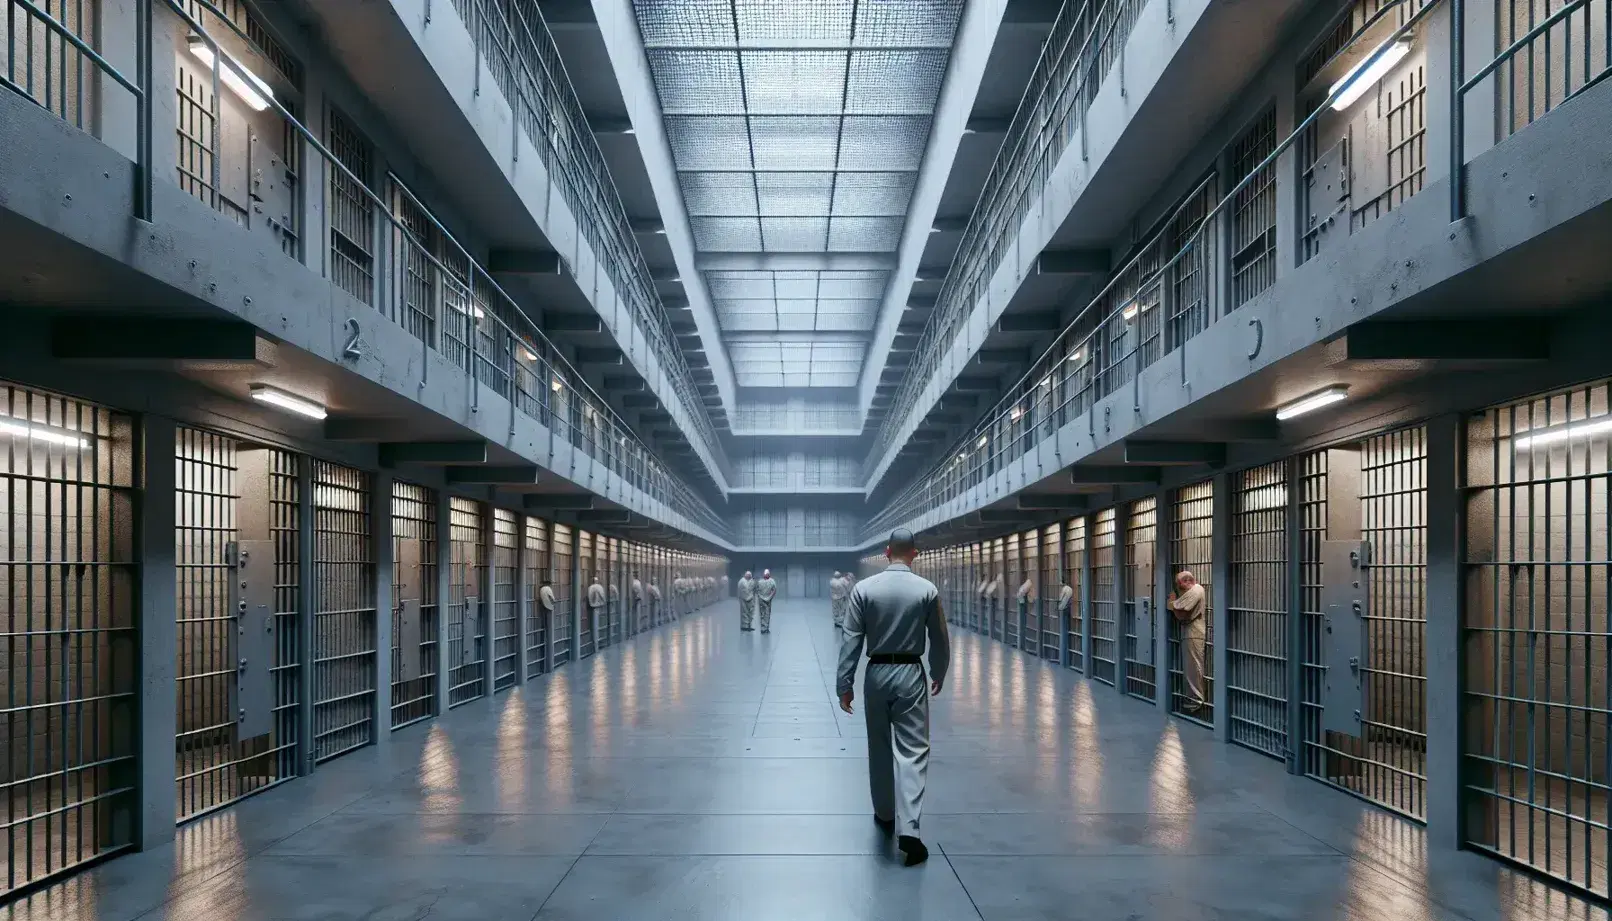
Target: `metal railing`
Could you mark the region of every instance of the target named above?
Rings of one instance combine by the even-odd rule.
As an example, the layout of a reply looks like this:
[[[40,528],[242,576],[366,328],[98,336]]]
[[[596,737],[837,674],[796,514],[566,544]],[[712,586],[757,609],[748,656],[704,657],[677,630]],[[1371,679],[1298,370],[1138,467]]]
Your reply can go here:
[[[1062,154],[1078,136],[1083,160],[1087,157],[1086,117],[1104,78],[1114,63],[1123,60],[1124,46],[1147,0],[1088,0],[1064,2],[975,206],[932,313],[920,335],[914,357],[894,395],[892,406],[904,408],[886,415],[865,468],[869,479],[907,421],[923,387],[930,381],[974,305],[982,299],[997,268],[1010,253],[1022,223],[1049,180]]]
[[[981,484],[1085,413],[1089,435],[1096,441],[1096,402],[1131,385],[1134,409],[1140,410],[1140,372],[1172,352],[1178,357],[1183,387],[1187,383],[1186,342],[1232,310],[1214,295],[1220,286],[1210,281],[1218,265],[1214,243],[1218,217],[1235,203],[1239,194],[1279,160],[1329,108],[1345,88],[1336,86],[1322,103],[1210,208],[1201,207],[1215,177],[1205,178],[1146,245],[1142,246],[1125,264],[970,432],[941,455],[941,461],[894,498],[866,527],[863,540],[870,543],[896,525],[906,523]],[[1435,1],[1421,6],[1358,66],[1365,71],[1441,4]],[[1379,23],[1409,0],[1392,0],[1382,6],[1367,25]]]
[[[668,366],[668,378],[719,470],[723,452],[639,245],[609,170],[567,75],[557,47],[533,0],[452,0],[471,34],[477,55],[483,58],[534,148],[538,150],[562,197],[570,206],[599,263],[649,339],[652,353]]]

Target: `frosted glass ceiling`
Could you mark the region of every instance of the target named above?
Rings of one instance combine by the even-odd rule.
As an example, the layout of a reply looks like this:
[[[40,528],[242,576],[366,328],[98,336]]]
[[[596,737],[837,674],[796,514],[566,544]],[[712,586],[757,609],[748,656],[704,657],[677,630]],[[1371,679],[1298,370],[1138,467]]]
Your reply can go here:
[[[661,106],[696,249],[701,254],[891,254],[898,249],[964,0],[635,0],[634,5]],[[854,386],[888,280],[888,272],[780,271],[706,271],[706,281],[723,331],[744,331],[745,343],[728,343],[740,386]],[[798,342],[756,343],[756,332],[821,332],[835,337],[823,354],[839,356],[825,368],[790,371],[766,363],[801,354]]]

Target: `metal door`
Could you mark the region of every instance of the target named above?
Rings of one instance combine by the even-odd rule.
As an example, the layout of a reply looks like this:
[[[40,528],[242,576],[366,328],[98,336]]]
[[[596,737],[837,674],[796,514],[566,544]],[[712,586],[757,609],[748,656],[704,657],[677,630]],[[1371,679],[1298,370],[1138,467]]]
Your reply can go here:
[[[1040,656],[1040,600],[1042,596],[1041,559],[1039,536],[1038,531],[1029,531],[1021,536],[1021,570],[1023,579],[1030,582],[1031,590],[1022,605],[1020,648],[1034,656]]]
[[[194,818],[297,775],[303,755],[300,749],[302,619],[299,614],[302,538],[300,458],[285,451],[239,447],[229,436],[182,428],[176,434],[177,709],[176,766],[177,820]]]
[[[1020,535],[1015,534],[1002,539],[1005,573],[1003,577],[1003,625],[1000,637],[1004,643],[1016,648],[1020,646],[1023,612],[1019,602],[1018,592],[1023,580],[1022,548]]]
[[[1041,540],[1040,566],[1041,570],[1041,594],[1038,609],[1038,623],[1041,640],[1040,657],[1056,662],[1059,658],[1064,627],[1058,604],[1064,582],[1060,569],[1062,558],[1062,529],[1059,524],[1045,526]]]
[[[950,591],[948,600],[950,616],[953,622],[960,627],[966,626],[969,594],[972,586],[967,566],[967,546],[954,546],[945,550]]]
[[[1001,537],[988,543],[988,553],[990,576],[994,582],[987,607],[989,637],[1003,642],[1005,635],[1004,602],[1014,587],[1007,584],[1008,578],[1006,571],[1007,564],[1005,542]]]
[[[1204,589],[1206,601],[1202,626],[1206,634],[1202,650],[1202,705],[1194,708],[1185,681],[1185,649],[1182,642],[1184,625],[1175,617],[1173,611],[1167,611],[1170,710],[1184,718],[1212,727],[1214,722],[1213,613],[1216,603],[1213,583],[1213,481],[1204,481],[1174,490],[1170,512],[1169,548],[1169,569],[1170,591],[1176,592],[1175,576],[1180,572],[1190,571]]]
[[[483,592],[486,584],[485,538],[486,524],[482,505],[472,500],[453,496],[450,501],[450,543],[451,565],[447,619],[447,643],[448,701],[450,708],[484,696],[486,692],[484,679],[487,605]]]
[[[373,742],[376,686],[376,580],[371,519],[372,486],[369,473],[321,461],[312,461],[315,560],[313,748],[314,761],[324,761]]]
[[[1282,461],[1232,475],[1230,554],[1229,569],[1231,583],[1227,592],[1227,724],[1230,741],[1285,761],[1288,754],[1288,666],[1289,518],[1288,462]]]
[[[598,563],[595,574],[605,592],[606,601],[602,614],[602,623],[596,624],[596,642],[599,649],[607,648],[619,640],[619,589],[617,585],[617,547],[615,538],[598,535],[596,539],[596,551]]]
[[[6,427],[0,431],[0,507],[8,516],[4,536],[5,656],[0,659],[7,695],[4,731],[7,750],[7,871],[0,898],[136,844],[140,794],[137,763],[139,671],[134,430],[130,417],[65,398],[0,385]]]
[[[579,616],[578,659],[585,658],[595,653],[595,627],[592,609],[588,603],[587,590],[596,571],[596,565],[594,535],[586,531],[577,530],[577,546],[579,573],[582,585],[576,586]]]
[[[548,673],[552,668],[550,639],[553,614],[542,602],[541,588],[546,584],[553,589],[550,579],[549,546],[546,521],[533,517],[523,517],[522,524],[525,534],[521,555],[521,565],[523,569],[523,587],[526,615],[524,651],[528,677]]]
[[[1157,501],[1154,496],[1132,502],[1128,508],[1125,535],[1124,572],[1124,614],[1125,620],[1124,649],[1126,682],[1124,688],[1127,694],[1151,703],[1155,701],[1154,626],[1154,577]]]
[[[1110,508],[1097,512],[1093,525],[1091,553],[1090,642],[1090,677],[1103,683],[1115,686],[1119,651],[1116,635],[1119,602],[1116,566],[1116,553],[1118,509]]]
[[[394,560],[393,592],[392,723],[394,730],[436,715],[437,665],[438,572],[437,555],[438,541],[437,498],[434,490],[394,480],[392,501]]]
[[[1526,866],[1606,899],[1608,895],[1608,779],[1612,692],[1606,664],[1612,660],[1608,605],[1612,552],[1607,543],[1606,520],[1612,504],[1612,449],[1609,445],[1608,384],[1601,383],[1494,409],[1467,421],[1467,465],[1465,618],[1466,652],[1462,689],[1466,783],[1462,791],[1465,844]]]
[[[573,581],[575,533],[570,526],[554,522],[551,532],[549,574],[556,600],[554,616],[550,626],[553,650],[552,659],[556,666],[575,659],[577,643],[573,633],[574,593]]]
[[[515,685],[521,654],[521,605],[517,594],[521,559],[521,540],[520,517],[513,512],[502,509],[493,509],[492,581],[493,661],[493,682],[495,691],[506,689]]]
[[[1086,573],[1087,569],[1087,518],[1071,518],[1066,525],[1064,564],[1067,582],[1073,593],[1070,602],[1063,612],[1067,635],[1067,656],[1064,664],[1077,671],[1086,671],[1085,638],[1086,620],[1090,601],[1087,597]]]

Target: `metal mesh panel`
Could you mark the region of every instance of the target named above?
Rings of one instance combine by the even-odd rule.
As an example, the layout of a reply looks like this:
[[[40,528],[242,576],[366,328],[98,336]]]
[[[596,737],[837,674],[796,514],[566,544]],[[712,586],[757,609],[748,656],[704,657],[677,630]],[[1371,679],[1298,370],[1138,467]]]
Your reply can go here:
[[[301,545],[297,455],[275,450],[254,452],[254,469],[262,471],[268,492],[242,495],[238,484],[241,454],[232,438],[182,427],[176,437],[177,717],[176,756],[177,818],[183,822],[297,775],[301,630],[299,611]],[[272,694],[274,703],[271,732],[251,738],[239,738],[236,692],[239,619],[232,607],[230,549],[240,541],[241,504],[257,502],[250,515],[265,526],[258,531],[274,545]]]
[[[524,519],[525,535],[521,564],[524,568],[524,586],[527,621],[525,627],[525,650],[527,674],[531,676],[548,672],[552,668],[550,639],[553,629],[551,621],[557,616],[557,611],[551,611],[542,604],[541,587],[547,584],[553,590],[552,583],[548,528],[547,522],[537,518],[528,517]]]
[[[569,526],[555,523],[552,527],[550,573],[556,598],[556,615],[552,625],[553,660],[557,664],[569,661],[576,657],[576,639],[573,635],[572,613],[574,609],[573,590],[574,532]]]
[[[1285,461],[1237,473],[1233,480],[1229,568],[1231,581],[1227,595],[1227,726],[1230,740],[1283,760],[1287,755],[1288,662],[1287,658],[1288,604],[1288,488]]]
[[[1206,604],[1201,625],[1206,634],[1201,650],[1202,684],[1202,701],[1191,697],[1185,678],[1186,657],[1190,651],[1184,644],[1188,642],[1185,626],[1169,611],[1169,658],[1170,710],[1187,718],[1211,727],[1214,719],[1213,629],[1215,602],[1213,579],[1213,481],[1205,481],[1175,490],[1171,507],[1169,539],[1171,590],[1176,592],[1175,576],[1184,570],[1192,572],[1205,591]]]
[[[514,686],[520,659],[520,607],[517,597],[517,570],[520,565],[520,543],[519,518],[514,512],[496,508],[493,513],[492,586],[493,655],[494,691]]]
[[[1125,533],[1124,578],[1125,595],[1123,605],[1125,619],[1124,648],[1126,682],[1124,688],[1129,695],[1151,702],[1155,699],[1155,677],[1154,652],[1152,644],[1153,624],[1145,622],[1154,616],[1151,607],[1139,603],[1144,599],[1154,599],[1154,576],[1157,500],[1153,496],[1133,502],[1128,508]]]
[[[67,399],[0,385],[0,405],[6,427],[0,441],[0,506],[8,516],[4,537],[4,661],[5,706],[7,869],[0,897],[135,844],[139,790],[136,786],[138,643],[136,631],[135,500],[131,421],[127,417]]]
[[[1604,382],[1491,410],[1467,423],[1467,465],[1465,621],[1463,832],[1468,845],[1518,862],[1604,898],[1608,897],[1608,772],[1612,762],[1612,690],[1607,682],[1612,650],[1607,624],[1612,548],[1608,547],[1607,518],[1612,502],[1612,446],[1608,439],[1608,387]]]
[[[1111,508],[1097,513],[1093,526],[1091,553],[1091,624],[1090,653],[1092,661],[1089,674],[1096,680],[1111,685],[1116,683],[1118,648],[1116,637],[1118,606],[1116,568],[1117,509]]]
[[[1087,608],[1083,602],[1087,547],[1087,518],[1081,517],[1068,520],[1065,538],[1065,567],[1066,577],[1073,594],[1066,613],[1067,651],[1066,666],[1078,671],[1085,671],[1084,648],[1085,621]]]
[[[449,706],[453,707],[485,695],[484,674],[486,600],[480,596],[485,582],[484,534],[485,524],[482,505],[472,500],[455,497],[450,500],[450,541],[451,563],[447,617],[447,661]]]
[[[370,474],[321,461],[313,461],[315,564],[313,755],[316,761],[325,760],[374,741],[376,626],[375,588],[376,577],[372,546]]]
[[[579,635],[577,640],[578,658],[585,658],[592,655],[596,649],[595,626],[592,606],[586,603],[586,588],[597,569],[595,538],[590,532],[578,530],[577,535],[577,549],[579,568],[583,585],[577,586],[579,602]]]
[[[396,729],[436,715],[437,663],[438,574],[437,555],[438,528],[436,495],[431,489],[394,480],[392,501],[394,561],[393,600],[392,725]],[[405,581],[416,589],[419,621],[417,643],[406,649],[398,646],[403,597],[401,588]],[[415,678],[396,680],[405,673],[403,658],[411,656]],[[415,572],[404,573],[405,560],[416,560]]]

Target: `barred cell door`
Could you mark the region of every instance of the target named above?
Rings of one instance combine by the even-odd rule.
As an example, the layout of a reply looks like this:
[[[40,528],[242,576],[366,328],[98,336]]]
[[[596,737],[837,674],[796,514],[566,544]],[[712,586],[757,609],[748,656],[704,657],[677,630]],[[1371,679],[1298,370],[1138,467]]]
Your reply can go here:
[[[521,520],[526,534],[521,554],[521,565],[524,571],[523,590],[525,598],[526,622],[524,629],[524,644],[527,676],[534,676],[549,673],[555,664],[551,661],[551,639],[556,612],[544,605],[542,588],[547,585],[552,593],[549,556],[549,539],[547,523],[540,519],[528,516]]]
[[[394,576],[393,581],[392,723],[394,730],[436,715],[437,672],[438,574],[438,545],[437,494],[428,488],[394,480],[392,502]]]
[[[573,580],[575,531],[569,526],[554,522],[551,533],[551,555],[549,573],[556,600],[555,613],[551,625],[551,641],[553,645],[553,661],[557,665],[573,660],[576,656],[576,638],[573,634],[574,591]]]
[[[1085,647],[1085,635],[1088,613],[1090,608],[1089,587],[1086,583],[1087,573],[1087,517],[1069,519],[1066,526],[1064,567],[1068,584],[1072,591],[1070,602],[1064,610],[1067,638],[1067,655],[1064,663],[1070,668],[1082,672],[1086,670]]]
[[[1041,595],[1039,605],[1039,632],[1041,639],[1040,657],[1054,662],[1059,659],[1064,629],[1063,613],[1059,606],[1063,586],[1067,583],[1059,569],[1063,559],[1062,538],[1062,526],[1056,524],[1045,527],[1041,538],[1040,571]]]
[[[575,587],[578,599],[579,621],[579,635],[577,639],[578,659],[587,658],[595,653],[595,629],[593,607],[588,603],[587,590],[597,570],[597,562],[595,556],[595,538],[590,532],[577,530],[577,547],[579,571],[582,584]]]
[[[136,844],[140,794],[137,765],[139,656],[135,542],[137,505],[134,424],[130,417],[69,399],[0,384],[0,508],[6,513],[0,591],[5,597],[4,657],[0,657],[7,697],[3,729],[6,748],[7,868],[0,899]]]
[[[1169,530],[1169,578],[1172,592],[1180,592],[1175,576],[1189,571],[1204,589],[1206,605],[1201,618],[1184,624],[1170,611],[1166,611],[1168,628],[1169,704],[1171,712],[1211,728],[1214,722],[1213,613],[1217,604],[1213,579],[1213,481],[1205,481],[1175,490],[1171,496]],[[1188,679],[1189,667],[1200,679],[1195,693]]]
[[[1093,522],[1090,572],[1092,581],[1090,597],[1091,635],[1090,640],[1090,677],[1113,686],[1117,681],[1118,648],[1116,633],[1119,602],[1116,566],[1118,508],[1110,508],[1097,512]]]
[[[1040,600],[1043,594],[1041,571],[1041,555],[1038,531],[1029,531],[1021,536],[1021,570],[1023,579],[1031,584],[1030,590],[1021,603],[1022,616],[1020,649],[1032,655],[1040,657]]]
[[[513,687],[517,679],[521,656],[521,603],[517,593],[518,589],[521,548],[520,516],[508,510],[493,509],[492,581],[493,661],[493,680],[495,692]]]
[[[312,461],[315,561],[313,746],[315,761],[324,761],[374,741],[374,717],[376,702],[376,571],[373,550],[371,474],[321,461]]]
[[[1288,687],[1290,663],[1288,658],[1289,506],[1288,462],[1282,461],[1236,473],[1232,476],[1230,553],[1229,568],[1231,583],[1227,591],[1227,724],[1230,741],[1285,761],[1288,751]]]
[[[1003,593],[1004,605],[1003,626],[1000,638],[1008,645],[1016,648],[1020,646],[1023,614],[1019,593],[1023,577],[1021,536],[1016,534],[1003,539],[1005,573],[1003,579],[1004,586]]]
[[[1124,577],[1124,627],[1125,693],[1150,703],[1155,701],[1154,627],[1155,623],[1154,575],[1157,499],[1149,496],[1129,505],[1125,532]]]
[[[989,542],[988,549],[989,570],[993,583],[988,605],[988,636],[1002,642],[1005,638],[1005,602],[1015,587],[1008,583],[1007,562],[1005,539],[999,538]]]
[[[176,748],[177,820],[197,817],[297,775],[305,754],[300,748],[302,619],[300,615],[302,473],[297,455],[279,450],[241,446],[230,436],[183,428],[176,433],[177,725]]]
[[[450,708],[485,696],[486,616],[486,600],[483,593],[486,582],[485,538],[486,524],[482,506],[473,500],[453,496],[450,501],[450,556],[449,593],[447,616],[447,643],[448,703]]]

